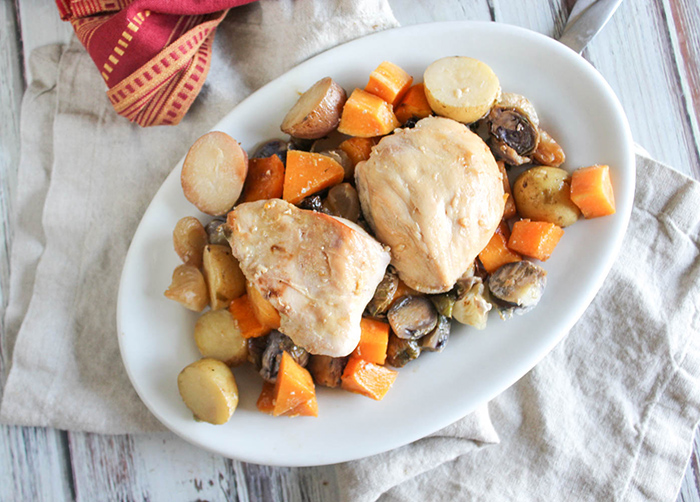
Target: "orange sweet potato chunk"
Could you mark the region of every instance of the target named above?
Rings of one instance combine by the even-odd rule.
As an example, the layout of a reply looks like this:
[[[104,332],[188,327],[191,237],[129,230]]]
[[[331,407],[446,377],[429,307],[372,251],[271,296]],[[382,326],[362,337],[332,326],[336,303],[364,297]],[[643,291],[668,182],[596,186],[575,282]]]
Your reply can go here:
[[[366,138],[352,137],[340,143],[339,148],[345,152],[351,160],[354,168],[359,162],[368,160],[370,156],[372,147],[376,145],[379,139],[375,138]]]
[[[411,118],[421,119],[431,115],[432,111],[425,95],[424,83],[420,83],[413,86],[409,89],[403,98],[395,108],[395,113],[398,120],[404,125]]]
[[[370,74],[369,81],[364,90],[379,97],[391,105],[396,105],[406,93],[414,80],[408,73],[398,66],[388,61],[384,61]]]
[[[287,152],[287,159],[282,198],[290,203],[295,204],[312,194],[342,182],[345,175],[344,169],[338,162],[331,158],[317,153],[294,150]]]
[[[284,164],[276,154],[266,158],[254,158],[249,160],[248,171],[242,193],[239,203],[278,198],[282,198],[285,171]]]
[[[496,161],[502,176],[504,191],[507,197],[505,203],[503,219],[508,219],[514,217],[517,213],[517,209],[513,195],[510,183],[504,161]]]
[[[361,394],[376,400],[382,400],[396,379],[398,372],[385,367],[366,361],[358,356],[351,356],[343,373],[341,387],[348,391]]]
[[[256,287],[247,281],[246,286],[247,295],[254,313],[260,324],[272,329],[278,329],[280,326],[281,319],[279,314],[269,301],[263,297]]]
[[[315,387],[310,373],[300,365],[285,351],[282,355],[279,371],[273,392],[273,409],[271,413],[275,416],[284,415],[293,416],[306,414],[316,417],[318,410],[316,400]]]
[[[386,358],[390,327],[388,323],[373,319],[365,318],[361,318],[361,339],[357,347],[352,354],[374,364],[384,364]]]
[[[527,219],[523,219],[514,224],[508,243],[508,247],[512,250],[519,253],[545,262],[549,258],[564,232],[561,228],[554,224],[547,222],[531,221]]]
[[[615,213],[615,202],[611,179],[608,165],[595,165],[578,169],[572,174],[570,195],[572,201],[576,204],[587,219],[610,215]]]
[[[237,325],[241,332],[241,335],[245,338],[251,338],[263,336],[271,331],[270,327],[262,325],[257,318],[254,310],[248,295],[246,294],[233,300],[229,307],[229,311],[236,321]]]
[[[487,245],[479,254],[478,256],[484,268],[488,273],[492,273],[504,264],[522,260],[521,256],[507,247],[510,232],[506,223],[502,221]]]
[[[369,138],[388,134],[400,125],[394,113],[391,105],[379,97],[359,89],[355,89],[344,105],[338,131],[349,136]]]

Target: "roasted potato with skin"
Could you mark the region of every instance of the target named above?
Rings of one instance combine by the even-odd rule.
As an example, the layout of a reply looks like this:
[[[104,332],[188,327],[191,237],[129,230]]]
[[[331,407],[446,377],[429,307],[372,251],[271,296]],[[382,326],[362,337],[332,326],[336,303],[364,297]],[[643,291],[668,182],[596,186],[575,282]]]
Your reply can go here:
[[[178,302],[186,308],[190,310],[199,312],[203,310],[209,302],[209,296],[206,282],[202,273],[198,268],[191,265],[180,265],[174,270],[171,283],[164,294],[167,298]]]
[[[242,335],[235,320],[227,309],[205,312],[196,322],[194,330],[194,336],[195,342],[202,356],[219,360],[230,366],[238,366],[247,361],[248,354],[247,341]]]
[[[561,168],[544,166],[536,166],[522,173],[517,179],[513,187],[513,193],[519,216],[535,221],[544,221],[563,227],[569,226],[577,221],[581,214],[577,206],[570,199],[570,174]]]
[[[185,264],[200,267],[202,266],[202,260],[203,250],[208,241],[208,235],[204,227],[198,219],[191,216],[182,218],[178,221],[173,232],[173,243],[175,251]]]
[[[246,290],[246,281],[237,261],[233,255],[229,246],[223,245],[210,245],[205,246],[203,256],[203,270],[209,292],[211,310],[216,310],[228,307],[232,300],[244,294]]]
[[[191,147],[184,161],[181,173],[181,183],[185,197],[202,212],[213,216],[222,215],[229,211],[238,199],[241,193],[247,173],[248,165],[247,153],[241,148],[237,141],[227,134],[219,131],[213,131],[199,138]]]
[[[345,90],[328,76],[316,82],[313,86],[303,93],[297,102],[289,111],[282,122],[281,130],[293,137],[305,139],[315,139],[323,137],[335,129],[339,125],[343,107],[347,98]]]
[[[217,425],[226,423],[234,412],[238,404],[239,397],[237,385],[233,374],[228,366],[223,362],[210,358],[204,358],[185,367],[179,375],[177,381],[180,394],[185,404],[192,412],[196,419]]]
[[[501,90],[499,80],[493,71],[487,64],[472,58],[461,56],[441,58],[428,66],[424,73],[424,85],[426,97],[431,108],[436,114],[467,124],[472,123],[486,115],[500,96]]]

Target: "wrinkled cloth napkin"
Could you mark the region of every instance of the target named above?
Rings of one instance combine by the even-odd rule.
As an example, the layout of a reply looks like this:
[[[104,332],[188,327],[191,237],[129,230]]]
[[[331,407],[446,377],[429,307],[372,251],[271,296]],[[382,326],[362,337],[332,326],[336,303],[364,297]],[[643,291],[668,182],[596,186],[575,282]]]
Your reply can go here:
[[[116,112],[141,126],[176,125],[185,115],[201,89],[209,71],[216,28],[226,15],[228,8],[243,5],[254,0],[201,0],[197,2],[186,0],[121,0],[97,2],[93,0],[55,0],[62,19],[71,23],[78,38],[88,51],[109,90],[107,95]]]
[[[141,129],[117,116],[104,96],[101,79],[88,55],[76,40],[67,49],[56,46],[39,49],[32,57],[33,80],[22,104],[22,152],[18,187],[5,353],[13,354],[0,413],[2,422],[108,433],[144,432],[163,430],[138,399],[124,371],[117,347],[115,312],[119,276],[129,242],[144,211],[163,179],[195,139],[209,129],[245,95],[312,54],[341,42],[396,23],[385,0],[340,1],[263,1],[233,10],[217,29],[211,72],[197,100],[178,127]],[[525,377],[486,406],[433,435],[391,452],[336,466],[341,500],[363,501],[376,500],[675,500],[690,452],[693,429],[700,415],[699,289],[700,185],[648,158],[638,157],[635,207],[621,255],[597,297],[567,338]]]

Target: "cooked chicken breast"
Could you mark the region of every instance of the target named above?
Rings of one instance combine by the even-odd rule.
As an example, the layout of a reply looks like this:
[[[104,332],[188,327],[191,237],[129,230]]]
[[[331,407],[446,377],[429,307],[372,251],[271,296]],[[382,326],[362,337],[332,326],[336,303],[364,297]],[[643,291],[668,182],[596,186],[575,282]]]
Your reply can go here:
[[[373,150],[369,159],[356,165],[355,177],[363,213],[379,240],[391,248],[392,262],[404,282],[412,288],[425,293],[437,293],[449,290],[487,244],[503,216],[505,198],[501,175],[495,160],[487,145],[464,125],[447,118],[429,117],[419,121],[414,129],[403,129],[383,138]]]
[[[281,317],[280,331],[311,353],[338,357],[347,355],[356,347],[360,339],[360,320],[365,307],[372,297],[390,261],[388,250],[354,223],[313,211],[302,210],[282,200],[276,199],[241,204],[227,216],[231,232],[228,240],[245,276],[279,312]]]

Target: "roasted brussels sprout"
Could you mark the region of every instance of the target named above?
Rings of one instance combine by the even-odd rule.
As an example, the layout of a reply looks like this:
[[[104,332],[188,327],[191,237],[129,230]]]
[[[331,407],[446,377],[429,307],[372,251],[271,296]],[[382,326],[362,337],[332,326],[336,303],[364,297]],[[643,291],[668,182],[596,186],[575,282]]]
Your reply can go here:
[[[271,383],[275,383],[279,369],[282,353],[286,351],[300,366],[306,366],[309,358],[309,353],[303,348],[297,345],[288,337],[279,331],[273,330],[268,337],[268,343],[262,356],[260,373],[263,379]]]
[[[492,306],[487,297],[488,293],[485,289],[481,278],[477,276],[473,276],[468,278],[460,280],[457,285],[458,295],[454,305],[452,313],[454,319],[463,324],[469,325],[479,329],[485,329],[489,312]]]
[[[492,137],[492,147],[497,155],[510,165],[519,165],[530,162],[530,157],[537,148],[539,141],[539,120],[532,104],[523,96],[512,93],[503,93],[498,101],[489,113],[488,118],[490,125],[490,133]]]
[[[223,226],[226,222],[226,220],[222,218],[215,218],[210,222],[206,225],[205,229],[208,237],[208,244],[224,245],[228,245],[228,242],[224,234],[223,230]]]
[[[418,340],[403,339],[396,336],[395,334],[390,333],[387,349],[387,356],[386,363],[397,368],[403,367],[409,362],[419,357],[421,350]]]
[[[439,294],[435,295],[431,295],[429,298],[433,303],[437,310],[440,315],[451,319],[453,315],[453,308],[458,295],[458,291],[455,287],[454,289],[446,293]]]
[[[502,315],[509,315],[514,312],[520,314],[527,312],[536,306],[540,300],[546,286],[546,270],[529,261],[524,260],[503,265],[490,275],[487,284],[492,297],[502,311]]]
[[[430,300],[423,296],[418,296],[408,295],[397,301],[388,311],[387,317],[393,331],[396,336],[403,339],[417,339],[425,335],[434,329],[438,320],[438,314],[436,309]]]
[[[394,296],[397,290],[399,282],[399,279],[393,267],[389,266],[386,271],[384,277],[376,289],[373,297],[365,309],[370,316],[375,317],[385,314],[391,305]]]
[[[564,163],[566,158],[565,153],[561,147],[547,132],[540,128],[539,131],[539,136],[540,140],[536,149],[532,156],[534,161],[539,164],[548,166],[557,167]]]

